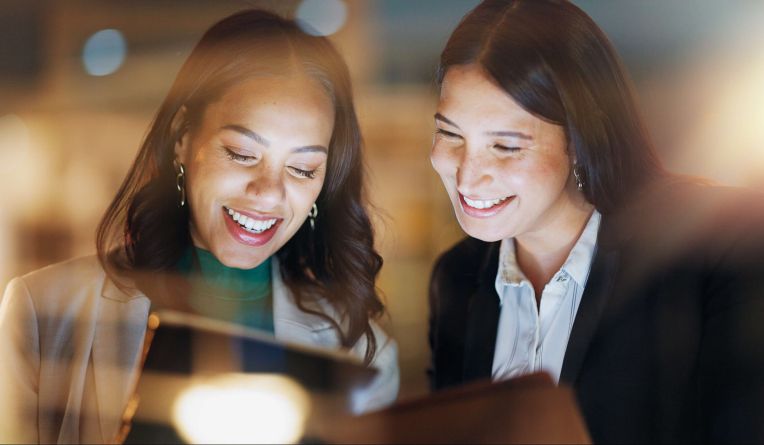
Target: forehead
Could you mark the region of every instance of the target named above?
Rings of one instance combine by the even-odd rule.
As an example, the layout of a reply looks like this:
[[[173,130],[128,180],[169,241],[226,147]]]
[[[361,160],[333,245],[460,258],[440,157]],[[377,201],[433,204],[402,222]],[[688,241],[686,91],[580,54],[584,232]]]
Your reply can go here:
[[[334,126],[334,104],[326,91],[317,81],[305,76],[293,77],[270,75],[251,78],[229,88],[220,99],[210,104],[204,111],[199,130],[206,137],[223,137],[248,145],[252,140],[269,146],[270,151],[298,147],[317,145],[329,148]],[[240,127],[246,131],[254,132],[258,137],[247,137],[246,132],[229,130],[234,127]]]
[[[505,91],[477,65],[472,64],[463,66],[452,66],[447,72],[443,80],[439,102],[439,110],[455,117],[465,119],[469,118],[484,121],[488,118],[503,120],[508,120],[519,123],[533,123],[541,120],[525,110]]]
[[[218,101],[214,103],[223,115],[234,115],[254,111],[258,109],[271,109],[278,108],[286,110],[300,111],[304,109],[309,111],[324,112],[333,110],[332,101],[325,89],[316,81],[306,76],[263,75],[235,85],[229,88]]]

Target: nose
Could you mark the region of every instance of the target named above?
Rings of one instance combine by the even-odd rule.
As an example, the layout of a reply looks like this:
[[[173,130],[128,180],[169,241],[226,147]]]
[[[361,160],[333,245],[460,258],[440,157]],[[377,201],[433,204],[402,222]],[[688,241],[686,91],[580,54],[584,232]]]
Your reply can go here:
[[[283,171],[278,167],[270,165],[261,165],[260,168],[254,170],[247,183],[246,190],[247,196],[252,200],[256,209],[263,212],[271,211],[277,208],[283,202],[285,194]]]
[[[458,190],[465,195],[475,197],[480,197],[480,191],[491,183],[493,179],[491,175],[490,162],[486,157],[477,151],[468,149],[463,149],[457,166],[456,178]]]

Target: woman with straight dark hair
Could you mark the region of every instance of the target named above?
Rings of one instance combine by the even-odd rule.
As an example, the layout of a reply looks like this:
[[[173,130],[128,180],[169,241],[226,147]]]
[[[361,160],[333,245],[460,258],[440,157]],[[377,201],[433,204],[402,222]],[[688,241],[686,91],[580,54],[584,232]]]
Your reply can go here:
[[[150,307],[178,309],[270,332],[281,340],[347,350],[380,371],[371,385],[354,394],[353,411],[367,411],[393,402],[398,390],[397,347],[373,321],[385,311],[374,285],[383,260],[376,253],[363,190],[362,143],[351,94],[350,78],[343,60],[326,38],[307,35],[293,22],[267,12],[250,10],[227,17],[210,28],[189,56],[157,114],[132,167],[102,221],[97,233],[97,255],[50,266],[10,282],[0,305],[0,442],[108,442],[115,438],[131,387],[137,376]]]
[[[764,214],[761,194],[712,186],[665,172],[654,152],[636,107],[629,80],[606,36],[584,12],[565,0],[485,0],[464,18],[451,36],[441,56],[438,78],[440,94],[431,159],[452,201],[456,217],[468,237],[440,257],[433,271],[430,292],[431,385],[435,390],[479,379],[500,380],[543,370],[555,381],[572,386],[594,442],[764,442]]]

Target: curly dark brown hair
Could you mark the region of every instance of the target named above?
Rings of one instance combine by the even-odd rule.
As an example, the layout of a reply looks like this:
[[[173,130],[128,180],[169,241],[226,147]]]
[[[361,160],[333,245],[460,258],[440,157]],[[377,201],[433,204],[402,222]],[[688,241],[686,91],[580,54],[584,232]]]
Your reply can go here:
[[[307,34],[300,29],[295,22],[265,11],[245,10],[219,21],[204,34],[180,70],[173,85],[157,113],[133,164],[99,225],[96,244],[101,264],[113,279],[124,271],[170,272],[191,243],[188,206],[177,207],[176,172],[173,166],[175,144],[184,133],[197,124],[206,107],[235,85],[257,76],[302,73],[319,82],[334,103],[335,123],[330,144],[325,182],[317,201],[320,212],[313,231],[305,223],[277,254],[282,277],[302,310],[325,318],[335,326],[344,347],[351,347],[364,334],[367,339],[366,364],[371,363],[377,347],[369,321],[385,312],[374,283],[383,261],[374,248],[373,231],[366,207],[361,135],[353,102],[348,70],[341,56],[326,38]],[[323,313],[315,302],[320,299],[330,302],[341,318],[336,320]],[[185,108],[185,120],[178,126],[176,115]]]

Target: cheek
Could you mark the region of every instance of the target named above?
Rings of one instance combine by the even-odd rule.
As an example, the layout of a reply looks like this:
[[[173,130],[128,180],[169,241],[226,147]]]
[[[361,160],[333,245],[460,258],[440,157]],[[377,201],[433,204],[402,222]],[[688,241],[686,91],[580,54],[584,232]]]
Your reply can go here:
[[[454,176],[457,169],[458,161],[453,154],[439,144],[435,144],[431,151],[430,157],[431,163],[434,169],[444,180],[449,177]]]
[[[295,181],[289,180],[286,186],[288,204],[295,220],[299,221],[306,217],[313,205],[316,201],[323,187],[323,178],[316,177],[312,180],[308,181],[299,180]],[[322,211],[319,208],[319,213]]]
[[[559,160],[553,159],[548,159],[541,162],[537,162],[522,166],[515,175],[507,175],[509,180],[513,181],[515,185],[522,187],[525,191],[533,194],[552,193],[556,193],[567,181],[567,168],[565,163]]]
[[[569,173],[569,159],[565,156],[560,156],[549,160],[541,166],[541,175],[558,186],[558,187],[564,185],[567,181]]]
[[[219,198],[227,196],[237,189],[237,184],[247,181],[235,172],[218,169],[212,166],[206,166],[199,169],[195,175],[191,175],[187,180],[187,193],[197,201],[203,204],[209,204]]]

